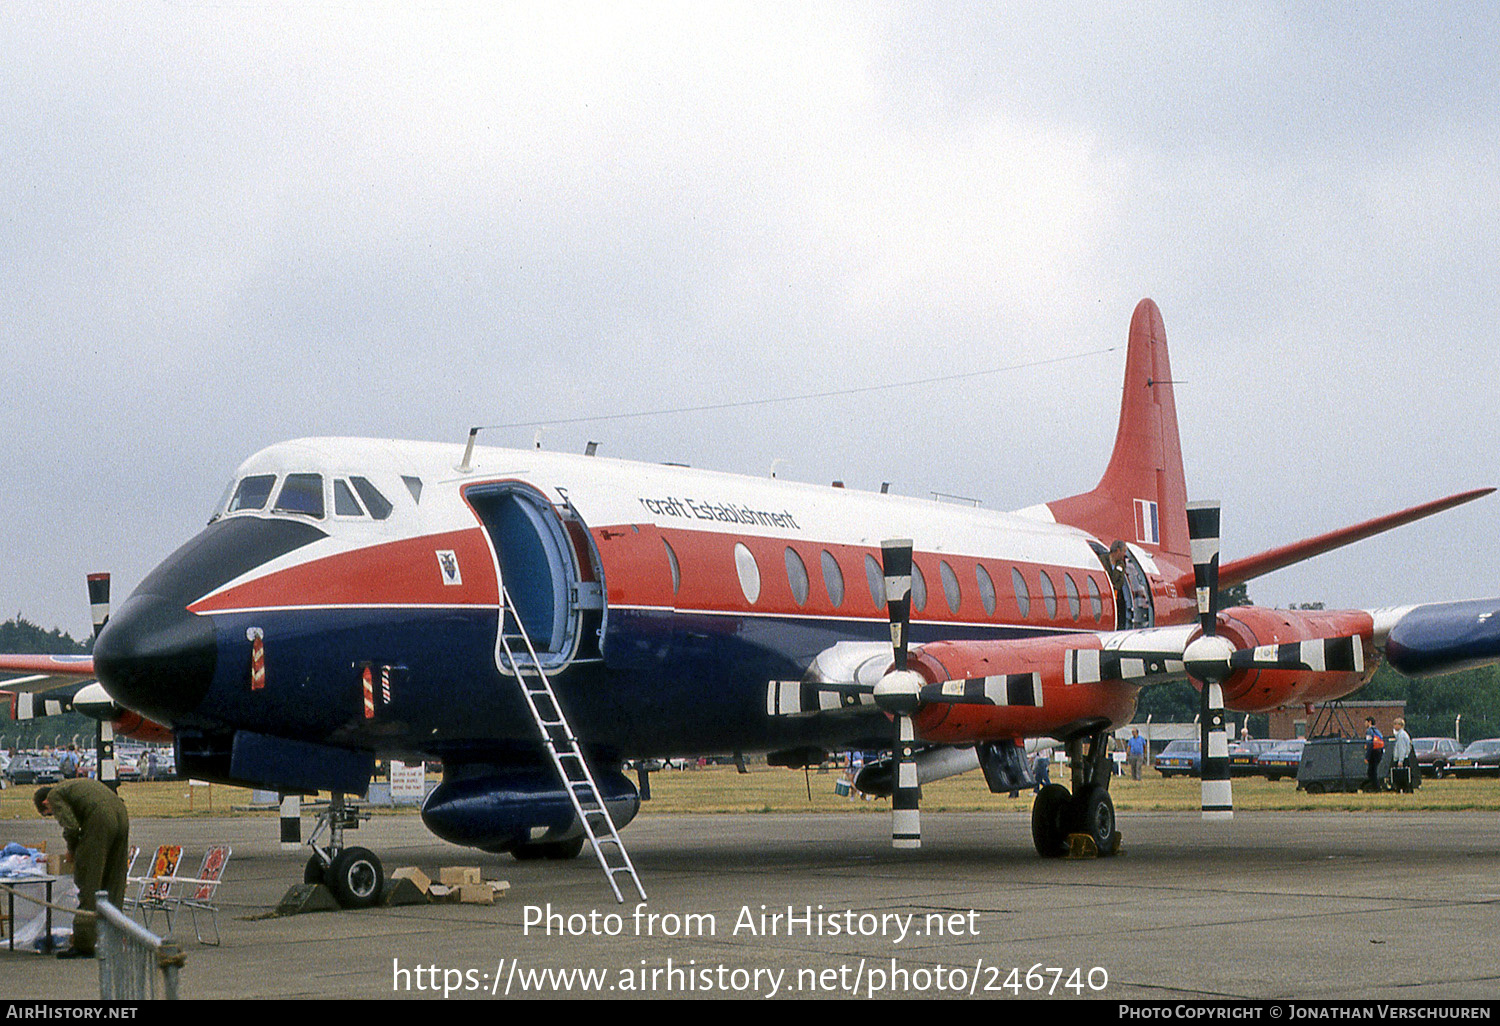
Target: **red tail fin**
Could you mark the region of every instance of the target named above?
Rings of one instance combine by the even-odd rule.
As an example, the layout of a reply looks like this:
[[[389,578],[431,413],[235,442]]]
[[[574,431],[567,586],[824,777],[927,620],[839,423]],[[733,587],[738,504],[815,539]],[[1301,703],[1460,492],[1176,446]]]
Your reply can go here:
[[[1047,504],[1056,520],[1088,531],[1108,545],[1118,538],[1138,545],[1152,553],[1190,557],[1185,508],[1186,491],[1167,344],[1160,312],[1153,301],[1145,298],[1136,306],[1130,328],[1122,403],[1114,450],[1102,478],[1092,491]]]

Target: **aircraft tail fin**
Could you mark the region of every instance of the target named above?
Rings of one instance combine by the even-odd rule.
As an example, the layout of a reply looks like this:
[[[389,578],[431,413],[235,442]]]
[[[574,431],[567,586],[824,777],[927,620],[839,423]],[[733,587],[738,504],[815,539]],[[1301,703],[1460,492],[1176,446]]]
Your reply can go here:
[[[1139,302],[1131,320],[1120,418],[1112,455],[1100,481],[1093,490],[1046,504],[1056,521],[1087,530],[1107,544],[1118,539],[1133,543],[1153,554],[1191,558],[1186,515],[1186,489],[1167,345],[1161,313],[1150,298]]]

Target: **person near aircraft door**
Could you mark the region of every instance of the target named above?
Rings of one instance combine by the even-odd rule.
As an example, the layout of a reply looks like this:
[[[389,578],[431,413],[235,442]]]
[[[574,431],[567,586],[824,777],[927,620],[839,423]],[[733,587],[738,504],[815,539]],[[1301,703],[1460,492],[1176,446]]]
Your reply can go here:
[[[1377,727],[1373,715],[1366,718],[1366,749],[1367,769],[1366,790],[1375,791],[1384,790],[1378,773],[1385,747],[1385,739]]]
[[[86,778],[74,778],[52,786],[41,787],[34,794],[34,804],[41,815],[55,817],[62,828],[79,893],[79,908],[91,913],[95,910],[95,893],[103,888],[117,906],[123,903],[126,885],[129,820],[124,802],[105,784]],[[72,946],[58,954],[59,958],[93,957],[97,936],[97,927],[94,916],[75,916]]]

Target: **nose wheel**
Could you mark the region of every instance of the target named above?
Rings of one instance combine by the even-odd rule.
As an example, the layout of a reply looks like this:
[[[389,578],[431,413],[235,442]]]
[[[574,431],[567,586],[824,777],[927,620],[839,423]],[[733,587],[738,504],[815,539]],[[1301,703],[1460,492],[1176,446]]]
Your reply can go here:
[[[382,896],[384,877],[382,864],[374,853],[363,847],[345,847],[344,830],[357,828],[360,821],[371,815],[345,803],[343,793],[334,792],[307,842],[314,852],[304,868],[304,883],[320,883],[328,887],[341,907],[348,909],[368,908],[377,904]],[[318,840],[324,830],[329,832],[328,846],[319,845]]]

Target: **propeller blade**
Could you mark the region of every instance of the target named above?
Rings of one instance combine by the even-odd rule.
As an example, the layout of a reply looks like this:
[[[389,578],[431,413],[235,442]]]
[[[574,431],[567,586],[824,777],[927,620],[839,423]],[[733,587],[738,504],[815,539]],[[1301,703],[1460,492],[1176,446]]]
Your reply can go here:
[[[1201,626],[1204,634],[1211,637],[1217,633],[1219,561],[1220,541],[1220,505],[1216,500],[1187,503],[1188,528],[1197,602]]]
[[[1200,683],[1201,762],[1201,816],[1206,820],[1229,820],[1233,814],[1232,786],[1229,769],[1228,742],[1221,684],[1230,674],[1234,650],[1227,640],[1219,637],[1217,628],[1220,537],[1220,505],[1216,500],[1187,503],[1188,528],[1201,633],[1184,652],[1185,667]]]
[[[119,783],[114,747],[114,731],[112,721],[100,717],[96,730],[96,748],[97,780],[116,790]],[[93,632],[95,641],[107,622],[110,614],[110,573],[95,573],[88,575],[87,580],[93,625]]]
[[[1221,685],[1215,681],[1203,681],[1201,693],[1202,756],[1201,761],[1201,802],[1203,819],[1217,821],[1233,819],[1232,786],[1229,769],[1228,741]]]
[[[910,613],[913,542],[908,539],[885,540],[882,544],[883,570],[892,644],[895,654],[895,670],[902,671],[907,670],[908,642],[907,638]]]
[[[883,570],[895,667],[875,686],[874,697],[878,705],[893,715],[896,729],[895,755],[897,778],[893,794],[892,843],[896,849],[920,848],[920,795],[915,758],[915,737],[912,715],[920,705],[921,679],[908,668],[908,648],[913,542],[907,538],[882,542]]]
[[[94,573],[87,576],[88,590],[93,626],[93,635],[96,639],[109,618],[110,612],[110,573]]]
[[[919,805],[920,793],[914,749],[914,731],[911,716],[899,714],[896,718],[897,732],[896,761],[896,786],[893,793],[892,844],[895,849],[920,849],[921,838]]]

